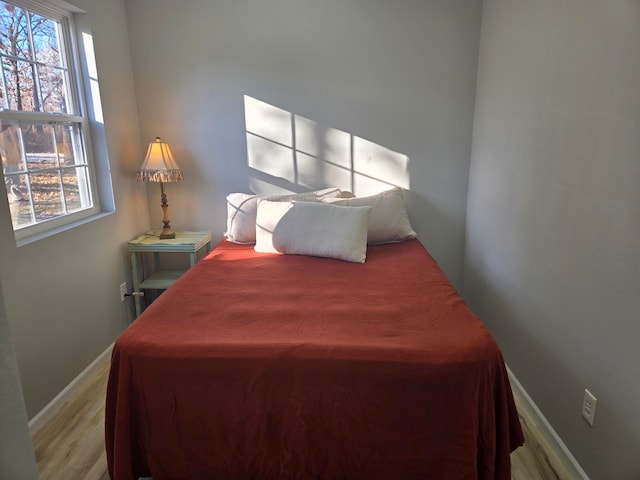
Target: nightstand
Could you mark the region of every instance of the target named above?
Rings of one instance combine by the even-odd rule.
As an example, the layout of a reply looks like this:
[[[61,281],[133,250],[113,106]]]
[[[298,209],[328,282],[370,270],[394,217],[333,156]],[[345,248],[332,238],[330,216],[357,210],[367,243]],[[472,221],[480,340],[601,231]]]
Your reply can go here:
[[[211,232],[177,231],[174,239],[159,239],[160,230],[155,230],[142,235],[127,243],[131,258],[132,278],[136,312],[137,317],[142,311],[141,297],[145,289],[154,289],[163,290],[168,288],[183,274],[185,270],[161,270],[160,265],[160,253],[188,253],[191,268],[196,262],[198,252],[204,248],[208,254],[211,248]],[[145,277],[139,261],[139,256],[144,253],[153,253],[154,261],[154,272]]]

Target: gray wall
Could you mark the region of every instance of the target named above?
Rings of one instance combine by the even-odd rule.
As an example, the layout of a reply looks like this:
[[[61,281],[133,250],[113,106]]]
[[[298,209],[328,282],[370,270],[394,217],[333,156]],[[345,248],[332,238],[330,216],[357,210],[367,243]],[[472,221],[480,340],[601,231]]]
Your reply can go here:
[[[552,0],[528,1],[488,0],[484,2],[469,190],[464,291],[471,304],[495,334],[514,373],[592,479],[640,479],[640,325],[637,306],[640,290],[640,23],[640,3],[635,0],[614,1]],[[583,389],[587,386],[598,399],[595,427],[591,428],[580,416]]]
[[[1,280],[0,282],[0,479],[11,479],[38,480],[38,474],[35,458],[27,423],[27,416],[14,348],[11,339],[5,308]],[[0,232],[0,246],[14,242],[12,229],[2,228]],[[12,262],[7,249],[0,247],[0,266],[7,266]],[[6,195],[0,195],[0,210],[8,209]]]
[[[385,0],[241,0],[127,0],[127,13],[141,132],[144,143],[159,135],[168,141],[185,174],[185,181],[167,186],[173,228],[211,229],[219,240],[225,229],[226,195],[234,191],[262,193],[337,185],[364,194],[396,184],[409,188],[410,218],[421,239],[457,285],[461,285],[466,194],[481,9],[481,0],[402,0],[396,3]],[[159,187],[149,186],[149,207],[153,226],[160,226]],[[354,140],[354,167],[350,173],[349,140]],[[295,117],[296,139],[290,137],[292,113]]]
[[[0,403],[1,407],[0,412],[0,478],[11,479],[37,480],[38,473],[27,422],[27,418],[14,350],[12,345],[2,297],[2,289],[0,284]]]
[[[11,340],[2,297],[2,290],[0,285],[0,403],[1,407],[0,412],[0,478],[7,479],[18,478],[26,480],[38,480],[38,473],[35,457],[27,422],[27,417],[14,349]]]
[[[126,241],[149,227],[145,188],[135,182],[135,171],[143,155],[139,135],[124,7],[124,1],[74,0],[74,4],[89,13],[86,18],[92,30],[103,104],[104,126],[97,125],[99,133],[94,139],[94,145],[104,161],[107,150],[115,197],[117,212],[101,219],[22,247],[17,247],[11,235],[0,238],[4,260],[0,266],[0,276],[4,289],[4,302],[20,372],[28,415],[32,417],[46,405],[109,345],[128,323],[131,317],[129,309],[119,302],[119,284],[129,276],[125,248]],[[3,231],[11,230],[11,218],[6,202],[0,202],[0,221]]]

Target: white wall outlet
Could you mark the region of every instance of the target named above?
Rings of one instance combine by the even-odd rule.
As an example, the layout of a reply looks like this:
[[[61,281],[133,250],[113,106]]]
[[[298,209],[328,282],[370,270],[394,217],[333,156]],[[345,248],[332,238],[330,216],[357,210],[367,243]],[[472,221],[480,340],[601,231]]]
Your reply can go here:
[[[120,294],[121,302],[124,302],[126,298],[127,290],[126,282],[122,282],[124,283],[120,284]]]
[[[595,416],[597,400],[595,396],[587,389],[585,389],[582,408],[582,415],[589,424],[590,426],[594,425]]]

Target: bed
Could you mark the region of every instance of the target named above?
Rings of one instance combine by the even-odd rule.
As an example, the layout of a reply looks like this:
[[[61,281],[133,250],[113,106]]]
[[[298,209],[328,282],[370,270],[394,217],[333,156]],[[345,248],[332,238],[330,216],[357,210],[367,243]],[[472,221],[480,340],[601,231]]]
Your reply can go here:
[[[367,246],[365,263],[297,254],[286,255],[256,252],[256,246],[224,240],[157,299],[117,338],[112,355],[105,419],[108,467],[112,480],[167,479],[510,479],[510,452],[524,442],[501,352],[489,332],[464,302],[418,239],[411,238],[401,242]]]

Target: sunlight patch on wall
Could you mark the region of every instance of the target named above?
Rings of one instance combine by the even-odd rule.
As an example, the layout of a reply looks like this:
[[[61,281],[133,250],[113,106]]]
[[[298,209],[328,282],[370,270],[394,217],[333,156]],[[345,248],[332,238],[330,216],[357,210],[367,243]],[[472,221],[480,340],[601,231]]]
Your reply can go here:
[[[249,96],[244,97],[248,163],[252,171],[251,188],[256,193],[296,192],[331,186],[350,191],[359,196],[369,195],[397,186],[407,189],[410,187],[408,168],[409,158],[405,155],[344,131],[322,125],[314,121]]]

